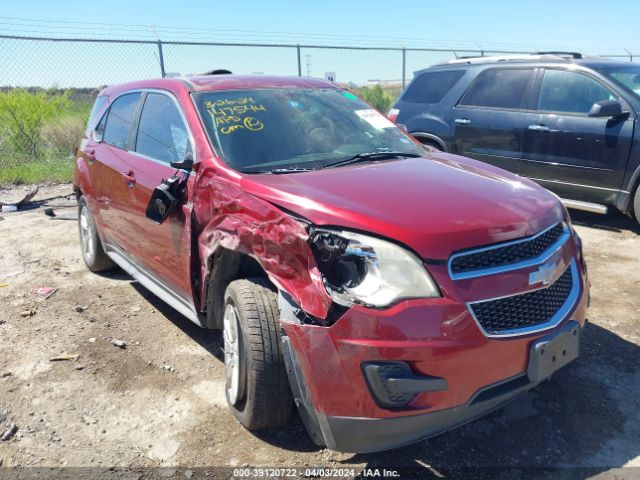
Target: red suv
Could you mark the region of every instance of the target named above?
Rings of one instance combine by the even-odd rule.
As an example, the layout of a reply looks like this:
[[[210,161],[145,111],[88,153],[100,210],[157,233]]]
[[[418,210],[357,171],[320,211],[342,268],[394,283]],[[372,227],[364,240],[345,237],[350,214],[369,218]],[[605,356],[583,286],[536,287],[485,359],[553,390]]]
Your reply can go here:
[[[588,281],[579,238],[558,198],[532,182],[492,166],[455,155],[428,152],[361,99],[331,83],[313,79],[258,76],[211,75],[198,77],[150,80],[106,88],[100,95],[78,152],[74,183],[79,202],[79,225],[83,259],[92,272],[118,266],[189,319],[205,328],[222,330],[228,404],[240,423],[252,431],[286,424],[295,403],[313,441],[333,449],[352,452],[376,451],[412,443],[481,416],[541,382],[577,356],[588,300]]]

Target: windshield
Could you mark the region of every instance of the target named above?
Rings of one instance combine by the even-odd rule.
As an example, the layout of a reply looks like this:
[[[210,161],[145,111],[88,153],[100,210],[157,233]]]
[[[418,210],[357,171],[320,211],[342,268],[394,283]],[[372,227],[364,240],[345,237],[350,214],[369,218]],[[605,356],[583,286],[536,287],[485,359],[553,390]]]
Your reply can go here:
[[[289,89],[234,90],[197,93],[194,98],[202,120],[215,149],[228,165],[241,172],[250,173],[281,172],[291,170],[319,169],[361,154],[392,152],[409,156],[424,155],[425,151],[383,115],[373,109],[350,92],[331,89]]]
[[[620,85],[621,85],[640,98],[640,66],[623,66],[621,67],[614,67],[604,68],[599,71],[604,74]]]

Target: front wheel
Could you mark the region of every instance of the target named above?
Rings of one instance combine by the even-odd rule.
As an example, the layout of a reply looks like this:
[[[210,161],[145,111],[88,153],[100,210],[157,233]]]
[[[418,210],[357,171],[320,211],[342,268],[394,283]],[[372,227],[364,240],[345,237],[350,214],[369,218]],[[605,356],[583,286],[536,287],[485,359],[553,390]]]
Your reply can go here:
[[[249,430],[254,431],[281,426],[287,423],[292,412],[293,400],[289,385],[282,353],[277,297],[268,280],[261,278],[250,278],[231,282],[226,290],[223,324],[223,340],[225,364],[227,402],[238,421]]]
[[[431,151],[434,152],[439,153],[437,152],[442,152],[443,150],[442,146],[435,141],[425,137],[415,136],[416,139],[425,147]]]

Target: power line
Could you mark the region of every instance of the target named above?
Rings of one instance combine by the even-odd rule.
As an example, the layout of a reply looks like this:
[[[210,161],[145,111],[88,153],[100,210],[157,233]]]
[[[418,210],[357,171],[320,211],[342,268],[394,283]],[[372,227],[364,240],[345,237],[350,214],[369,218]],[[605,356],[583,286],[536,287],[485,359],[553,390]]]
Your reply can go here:
[[[110,31],[130,32],[136,36],[151,37],[150,32],[142,29],[151,29],[159,34],[175,36],[178,32],[195,36],[207,36],[211,38],[216,38],[222,34],[226,37],[248,37],[255,38],[274,37],[285,38],[290,44],[292,38],[301,39],[327,40],[332,42],[343,41],[361,44],[368,44],[372,41],[378,41],[388,44],[393,41],[399,45],[431,46],[442,45],[461,50],[477,50],[477,42],[472,41],[423,39],[407,37],[396,37],[369,35],[344,35],[271,31],[215,29],[192,27],[164,26],[137,24],[121,24],[101,22],[90,22],[92,26],[76,21],[39,19],[32,19],[17,17],[0,16],[0,19],[24,22],[33,22],[47,24],[41,25],[30,23],[0,22],[2,24],[18,27],[26,28],[29,33],[34,33],[33,29],[50,28],[65,30],[90,30],[95,33],[95,25],[108,26]],[[497,42],[482,42],[488,50],[491,44],[497,48],[516,47],[531,48],[532,45]],[[38,31],[37,33],[57,33],[49,31]]]
[[[575,46],[571,47],[555,45],[527,44],[500,42],[481,42],[461,40],[444,40],[404,37],[394,37],[375,35],[360,35],[313,33],[302,33],[275,31],[216,29],[197,27],[173,26],[162,26],[143,24],[125,24],[101,22],[83,22],[77,21],[0,16],[0,25],[0,33],[4,31],[28,36],[43,35],[70,36],[70,29],[74,34],[79,31],[91,31],[90,38],[115,38],[114,31],[123,38],[149,40],[170,40],[226,42],[240,41],[261,43],[267,37],[271,43],[291,44],[303,42],[314,43],[319,42],[330,45],[348,45],[368,47],[382,46],[424,48],[444,48],[461,52],[476,52],[479,48],[486,51],[497,50],[526,50],[531,51],[556,49],[565,50],[569,49],[576,50]],[[96,33],[96,26],[108,27],[108,33]]]

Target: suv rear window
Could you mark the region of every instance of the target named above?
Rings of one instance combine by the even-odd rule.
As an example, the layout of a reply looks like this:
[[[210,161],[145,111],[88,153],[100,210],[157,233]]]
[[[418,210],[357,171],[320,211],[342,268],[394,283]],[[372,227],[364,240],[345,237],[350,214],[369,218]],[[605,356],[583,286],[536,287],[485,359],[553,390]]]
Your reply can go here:
[[[461,100],[460,105],[490,107],[497,108],[518,109],[522,108],[525,92],[534,69],[490,69],[483,72],[479,75],[474,83]]]
[[[419,75],[411,84],[401,99],[407,102],[430,104],[438,103],[445,95],[458,81],[462,77],[465,72],[461,70],[455,71],[427,72]]]
[[[94,103],[91,111],[89,116],[89,120],[91,120],[96,114],[104,104],[108,97],[106,95],[102,95],[97,97]]]

